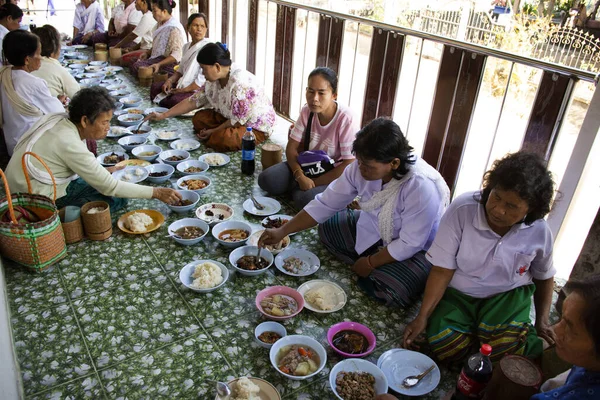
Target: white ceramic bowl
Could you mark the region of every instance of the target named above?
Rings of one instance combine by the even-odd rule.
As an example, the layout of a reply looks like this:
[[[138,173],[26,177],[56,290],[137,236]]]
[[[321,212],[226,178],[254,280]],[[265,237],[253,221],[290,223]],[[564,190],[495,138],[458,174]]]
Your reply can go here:
[[[199,194],[199,195],[203,193],[209,189],[211,185],[211,179],[204,175],[200,174],[193,175],[187,175],[177,180],[177,185],[178,189],[183,190],[191,190]],[[189,180],[201,180],[207,182],[207,184],[204,188],[193,190],[186,185],[183,183]]]
[[[92,73],[99,72],[103,70],[103,68],[102,66],[92,65],[90,62],[90,65],[86,67],[85,66],[85,71]]]
[[[203,240],[207,234],[210,228],[205,222],[200,220],[196,218],[186,218],[173,222],[168,228],[168,232],[171,238],[180,244],[188,246],[196,244]],[[175,232],[179,229],[187,226],[192,226],[200,228],[204,233],[203,235],[193,239],[184,239],[177,236]]]
[[[101,72],[95,73],[89,72],[83,73],[83,75],[84,78],[92,79],[96,79],[100,81],[105,78],[105,74]]]
[[[148,138],[151,132],[152,132],[152,128],[149,126],[147,122],[145,122],[137,129],[142,133],[133,133],[133,130],[137,127],[135,126],[131,126],[127,128],[128,134],[129,134],[135,137],[141,137]],[[139,115],[137,114],[132,114],[135,115]]]
[[[141,145],[143,146],[138,146],[133,149],[132,153],[136,158],[152,162],[157,158],[162,150],[162,148],[158,146],[154,145]],[[140,155],[147,152],[155,152],[155,155]]]
[[[87,78],[86,79],[82,79],[80,82],[81,87],[87,87],[98,86],[101,82],[101,80],[99,79]]]
[[[139,114],[133,114],[126,113],[119,115],[117,118],[120,124],[128,127],[138,125],[144,118],[144,116]]]
[[[275,257],[275,267],[285,274],[293,276],[307,276],[316,272],[320,267],[320,259],[313,253],[304,249],[294,248],[287,248]],[[284,269],[285,260],[291,257],[295,257],[301,260],[305,267],[297,273],[291,272]]]
[[[126,151],[132,151],[135,147],[140,146],[146,144],[147,140],[147,138],[142,137],[126,136],[124,137],[123,137],[118,140],[118,144],[122,146]]]
[[[221,263],[216,261],[210,260],[197,260],[192,262],[185,265],[180,272],[179,277],[180,280],[184,286],[193,291],[201,293],[207,293],[215,290],[219,288],[224,285],[227,281],[229,277],[229,270]],[[218,285],[214,287],[205,289],[200,289],[192,287],[191,285],[194,279],[192,276],[196,266],[206,262],[210,262],[218,266],[221,270],[223,281]]]
[[[186,190],[178,190],[177,192],[181,195],[183,200],[188,200],[192,201],[192,204],[184,206],[175,206],[167,204],[167,205],[173,212],[178,213],[183,213],[188,211],[192,209],[196,206],[200,199],[200,195],[195,192]],[[162,166],[173,168],[173,167],[168,165],[162,164],[155,164],[158,165],[164,165]],[[202,221],[205,222],[207,221]]]
[[[161,183],[166,181],[170,179],[175,170],[172,166],[165,164],[152,164],[145,167],[149,173],[163,172],[167,172],[167,175],[158,177],[148,176],[147,180],[153,183]]]
[[[131,108],[126,108],[127,113],[134,114],[138,114],[143,115],[143,110],[141,108],[133,107],[129,107]]]
[[[281,324],[277,322],[270,321],[260,323],[255,329],[255,337],[256,341],[261,347],[269,349],[274,345],[272,344],[266,343],[260,340],[259,337],[262,333],[267,332],[273,332],[278,334],[282,338],[287,336],[287,331],[285,327]]]
[[[242,229],[248,232],[249,237],[252,230],[250,225],[244,222],[240,221],[226,221],[216,224],[212,229],[212,234],[217,242],[225,247],[230,248],[234,248],[242,246],[246,243],[247,239],[239,241],[233,242],[229,242],[219,239],[219,234],[226,230],[233,229]]]
[[[316,340],[310,337],[302,335],[290,335],[284,337],[273,344],[269,354],[271,363],[277,372],[290,379],[295,380],[306,380],[318,374],[325,366],[327,359],[327,354],[323,346]],[[297,376],[286,374],[279,370],[278,365],[278,356],[279,350],[285,346],[294,345],[298,345],[307,346],[314,350],[319,357],[320,362],[317,371],[314,372],[306,376]]]
[[[208,223],[212,227],[218,223],[227,221],[231,219],[234,214],[234,210],[229,205],[222,203],[208,203],[201,206],[197,209],[195,213],[198,218]],[[209,210],[214,214],[211,216],[205,214]],[[219,218],[218,215],[222,215],[222,219]]]
[[[108,65],[109,64],[105,61],[92,61],[88,63],[90,64],[88,65],[93,66],[100,66],[104,68],[104,67]]]
[[[243,246],[238,248],[237,248],[230,253],[229,260],[230,263],[236,271],[243,275],[250,276],[254,276],[259,275],[267,271],[271,266],[273,262],[274,258],[271,252],[265,249],[261,249],[261,258],[263,258],[268,262],[268,266],[262,269],[253,271],[240,268],[237,265],[237,261],[244,256],[256,256],[258,253],[258,246]]]
[[[109,92],[109,95],[119,100],[122,98],[126,97],[131,95],[132,94],[128,91],[126,90],[117,90]]]
[[[109,86],[107,86],[107,90],[109,90],[109,92],[118,91],[123,91],[127,89],[127,85],[121,83],[119,84],[112,84]]]
[[[133,96],[127,96],[119,99],[120,102],[124,104],[124,108],[129,108],[138,107],[140,106],[142,102],[142,98]]]
[[[200,142],[194,139],[180,139],[171,143],[170,146],[173,149],[178,150],[193,151],[199,148],[200,146]]]
[[[152,107],[150,108],[146,108],[144,111],[145,114],[148,115],[154,112],[157,113],[163,113],[168,111],[170,109],[163,107]]]
[[[164,163],[175,166],[181,162],[186,161],[190,158],[190,154],[186,151],[178,150],[166,150],[168,151],[163,151],[160,156],[160,158]],[[177,161],[173,161],[167,160],[168,158],[173,156],[176,156],[183,157],[183,159]],[[182,188],[185,189],[187,188]]]
[[[375,391],[376,395],[388,393],[388,381],[382,370],[374,364],[366,360],[353,358],[354,359],[348,359],[338,362],[331,370],[329,376],[329,383],[332,391],[338,399],[343,400],[343,398],[337,393],[336,382],[337,375],[341,372],[365,372],[371,374],[375,379]]]
[[[189,160],[179,163],[177,166],[177,171],[184,175],[191,175],[202,174],[206,172],[209,168],[208,164],[204,162],[197,160]],[[186,168],[187,169],[191,167],[201,168],[201,171],[195,172],[186,172]]]
[[[106,157],[114,153],[120,156],[123,156],[125,161],[126,160],[130,158],[129,157],[126,153],[117,151],[113,152],[107,152],[102,154],[97,157],[98,162],[104,166],[112,166],[118,164],[116,163],[105,163],[104,161],[105,157]]]
[[[178,130],[174,129],[160,129],[162,130],[158,130],[155,134],[158,140],[169,141],[178,140],[180,137],[180,133]]]

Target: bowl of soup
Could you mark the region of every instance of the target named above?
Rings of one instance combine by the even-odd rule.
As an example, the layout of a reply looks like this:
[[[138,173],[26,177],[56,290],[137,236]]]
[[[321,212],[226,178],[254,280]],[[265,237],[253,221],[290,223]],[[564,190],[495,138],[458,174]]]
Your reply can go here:
[[[248,276],[254,276],[259,275],[267,271],[269,267],[273,264],[273,254],[269,251],[265,249],[261,250],[260,258],[258,260],[256,257],[258,253],[258,246],[243,246],[238,248],[237,248],[230,253],[229,260],[231,264],[238,273]]]
[[[364,325],[354,322],[348,322],[344,321],[331,326],[327,333],[327,340],[332,349],[344,357],[355,358],[363,357],[373,352],[376,346],[376,337],[370,329]]]
[[[202,161],[196,160],[189,160],[179,163],[177,166],[177,170],[183,175],[191,175],[198,174],[206,172],[209,168],[208,164]]]
[[[316,340],[310,337],[302,335],[288,335],[275,342],[271,348],[269,355],[272,366],[281,374],[286,377],[293,380],[306,380],[318,374],[325,366],[327,359],[327,355],[323,346]]]
[[[189,190],[201,194],[208,190],[211,185],[211,179],[204,175],[187,175],[177,180],[177,187],[181,190]]]
[[[118,142],[126,151],[132,151],[135,147],[140,146],[146,144],[147,140],[147,138],[142,137],[138,137],[126,136],[119,139]]]
[[[185,218],[174,222],[168,227],[168,232],[170,237],[180,244],[189,246],[200,242],[205,237],[209,230],[208,224],[196,218]]]
[[[145,167],[149,172],[148,181],[155,183],[159,183],[166,182],[171,177],[175,170],[172,166],[164,164],[152,164]]]
[[[286,286],[273,286],[264,289],[258,293],[255,302],[257,308],[266,318],[274,320],[284,320],[292,318],[302,311],[304,304],[304,297],[296,290]]]
[[[151,162],[155,160],[159,155],[162,150],[161,146],[151,145],[141,145],[143,146],[138,146],[133,149],[132,153],[136,158],[144,160]]]
[[[131,108],[138,107],[140,106],[142,102],[142,98],[133,96],[127,96],[119,99],[120,102],[124,104],[124,108]],[[143,109],[142,112],[143,114]]]
[[[270,349],[276,341],[288,335],[285,327],[281,324],[277,322],[270,321],[266,321],[259,324],[255,329],[255,338],[258,345],[264,348]]]
[[[183,213],[192,210],[196,205],[199,202],[200,196],[196,193],[192,191],[182,190],[177,190],[177,192],[183,197],[176,203],[166,205],[174,212],[177,213]],[[174,167],[162,164],[154,164],[157,165],[161,165],[173,168]]]
[[[231,220],[216,224],[212,229],[212,234],[216,241],[225,247],[232,248],[236,248],[246,244],[247,241],[252,229],[250,225],[241,221],[231,221]]]
[[[189,159],[190,157],[190,153],[186,151],[180,150],[166,150],[161,153],[160,159],[165,163],[171,165],[175,167],[180,163]]]
[[[118,116],[117,119],[122,126],[133,127],[131,126],[137,125],[144,119],[144,115],[134,114],[125,113]]]

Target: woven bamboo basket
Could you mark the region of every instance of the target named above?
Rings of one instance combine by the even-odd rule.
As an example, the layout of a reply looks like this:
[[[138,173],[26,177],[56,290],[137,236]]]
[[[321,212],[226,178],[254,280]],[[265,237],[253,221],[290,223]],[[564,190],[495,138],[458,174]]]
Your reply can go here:
[[[78,242],[82,240],[84,236],[83,225],[80,217],[75,220],[70,222],[61,222],[62,227],[64,234],[66,243],[70,244]],[[59,216],[61,221],[63,221],[65,217],[65,208],[61,208],[59,211]]]
[[[97,61],[108,61],[108,52],[104,50],[98,50],[94,52],[94,60]]]
[[[104,240],[108,238],[112,235],[112,222],[108,203],[101,201],[92,201],[94,202],[89,202],[83,205],[81,209],[81,216],[85,233],[90,240]],[[105,209],[103,211],[95,214],[88,214],[88,210],[95,207],[101,207]]]
[[[109,51],[109,59],[111,64],[114,65],[120,65],[121,61],[122,52],[121,48],[110,48]]]
[[[25,152],[22,159],[22,166],[28,187],[28,193],[11,193],[4,173],[0,169],[0,174],[5,187],[6,197],[0,200],[0,215],[8,211],[11,222],[0,222],[0,253],[5,257],[34,271],[39,272],[46,269],[66,256],[66,248],[65,239],[55,203],[56,195],[56,186],[54,178],[49,168],[40,157],[33,153]],[[52,199],[42,195],[32,194],[31,182],[26,166],[25,161],[27,154],[35,157],[47,169],[53,182],[54,198]],[[37,216],[40,220],[36,222],[19,223],[14,212],[14,206],[21,206]]]
[[[168,74],[165,72],[160,72],[153,75],[153,82],[163,82],[167,80],[168,78]]]
[[[538,366],[528,359],[522,356],[516,355],[505,355],[494,369],[493,376],[485,391],[484,400],[501,400],[505,399],[518,400],[528,400],[533,395],[537,393],[542,382],[542,373]]]

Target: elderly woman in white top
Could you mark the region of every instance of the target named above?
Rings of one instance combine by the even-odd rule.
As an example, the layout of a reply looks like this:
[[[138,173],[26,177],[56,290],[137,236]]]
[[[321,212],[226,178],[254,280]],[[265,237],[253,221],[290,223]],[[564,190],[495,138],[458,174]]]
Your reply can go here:
[[[491,360],[495,361],[507,354],[519,354],[534,358],[541,356],[543,347],[540,336],[553,344],[554,335],[548,323],[549,312],[552,300],[554,268],[552,257],[553,243],[552,232],[543,217],[550,211],[554,190],[554,183],[544,161],[535,154],[518,152],[496,161],[484,177],[483,189],[458,196],[452,203],[441,220],[437,236],[426,256],[433,265],[426,287],[423,302],[417,317],[407,327],[404,334],[404,347],[413,346],[418,335],[425,330],[432,351],[440,361],[459,363],[484,343],[492,346]],[[535,328],[531,323],[530,317],[533,296],[536,314]]]
[[[200,66],[196,59],[198,52],[210,41],[205,38],[208,28],[208,24],[206,15],[202,13],[194,13],[188,19],[187,30],[191,38],[190,42],[185,44],[183,48],[183,56],[178,70],[163,83],[161,82],[153,84],[150,91],[150,98],[151,102],[161,92],[168,96],[160,101],[159,106],[170,108],[189,97],[203,85],[205,81],[205,77],[200,70]]]
[[[11,31],[19,29],[23,14],[22,10],[17,6],[13,4],[7,3],[0,6],[0,65],[4,64],[4,61],[2,57],[3,41],[4,37]]]
[[[61,45],[59,32],[51,25],[44,25],[44,26],[33,29],[32,33],[39,37],[41,44],[41,51],[42,59],[40,68],[36,71],[31,72],[33,75],[46,81],[48,88],[53,96],[63,98],[63,96],[71,98],[80,90],[80,86],[72,75],[62,66],[58,60],[61,49]]]
[[[16,30],[7,34],[4,40],[4,54],[8,62],[13,67],[3,67],[0,71],[0,102],[1,106],[0,113],[8,151],[11,155],[16,144],[20,137],[42,116],[49,113],[64,112],[64,107],[61,101],[51,94],[45,81],[30,74],[41,67],[41,45],[38,36],[22,30]]]
[[[95,34],[104,32],[104,17],[99,3],[95,0],[83,0],[78,4],[76,5],[73,25],[73,37],[72,44],[93,44],[91,39]]]
[[[334,181],[289,222],[277,229],[266,229],[259,241],[260,246],[278,243],[287,235],[319,224],[319,234],[322,242],[338,259],[352,266],[352,270],[359,276],[359,286],[369,295],[390,306],[407,307],[418,299],[423,291],[431,265],[425,258],[425,252],[433,241],[441,217],[449,199],[449,190],[444,180],[436,170],[412,154],[412,149],[397,124],[390,120],[380,118],[373,121],[358,132],[352,148],[357,160],[348,166],[340,177]],[[359,195],[361,211],[348,210],[345,206]]]

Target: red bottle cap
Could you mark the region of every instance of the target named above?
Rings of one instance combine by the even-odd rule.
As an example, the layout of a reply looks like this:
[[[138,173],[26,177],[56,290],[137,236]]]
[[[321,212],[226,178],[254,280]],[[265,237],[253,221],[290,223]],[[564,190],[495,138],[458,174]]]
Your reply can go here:
[[[485,356],[489,356],[492,352],[492,347],[488,344],[483,344],[481,347],[480,352]]]

